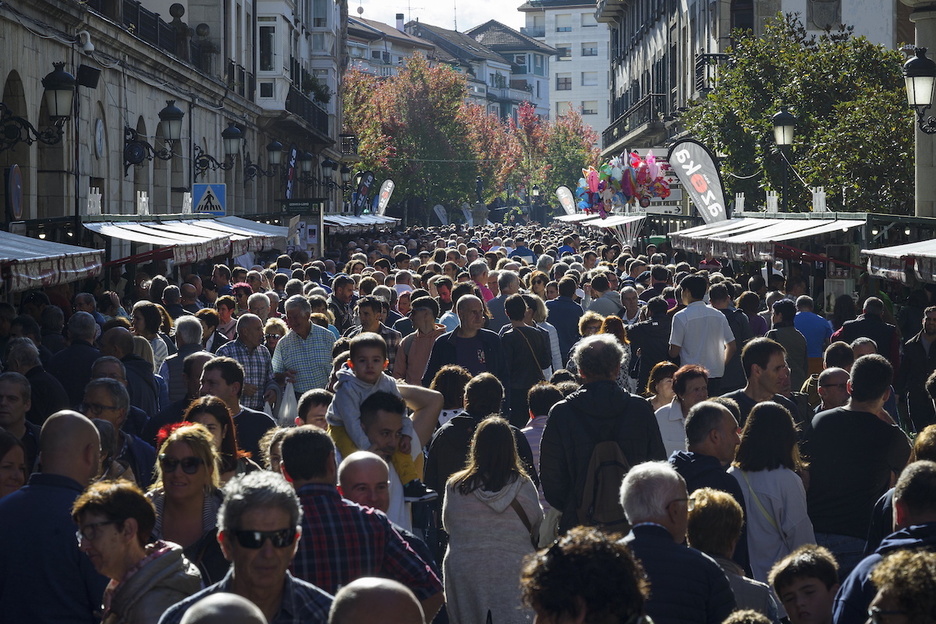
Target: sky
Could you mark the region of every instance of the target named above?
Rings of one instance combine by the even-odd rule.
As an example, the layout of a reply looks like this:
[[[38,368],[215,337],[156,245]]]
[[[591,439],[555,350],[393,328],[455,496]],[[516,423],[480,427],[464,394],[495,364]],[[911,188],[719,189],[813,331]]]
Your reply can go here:
[[[363,17],[395,26],[395,13],[403,13],[406,21],[418,19],[422,22],[448,29],[454,29],[457,18],[457,29],[462,32],[470,28],[481,24],[491,19],[495,19],[511,27],[518,29],[524,25],[524,14],[515,10],[524,0],[349,0],[349,16],[359,16],[358,7],[364,7]]]

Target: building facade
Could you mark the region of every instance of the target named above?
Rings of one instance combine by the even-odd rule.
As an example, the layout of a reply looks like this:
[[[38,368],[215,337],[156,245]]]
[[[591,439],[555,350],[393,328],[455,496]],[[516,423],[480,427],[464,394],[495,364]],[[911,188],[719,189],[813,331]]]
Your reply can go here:
[[[2,229],[18,221],[17,230],[65,242],[80,242],[100,248],[117,241],[90,239],[80,226],[88,214],[89,197],[100,197],[101,213],[119,215],[137,214],[140,197],[146,197],[150,214],[180,214],[185,196],[199,183],[226,184],[226,214],[246,216],[279,215],[283,198],[314,197],[327,209],[342,205],[342,195],[308,176],[299,176],[299,156],[307,153],[318,159],[341,160],[340,109],[335,96],[343,60],[341,15],[347,13],[346,1],[316,0],[299,5],[285,0],[192,2],[164,7],[150,0],[91,0],[79,3],[61,0],[0,4],[0,66],[5,112],[0,122],[5,135],[24,121],[41,132],[60,126],[61,139],[47,143],[23,130],[15,140],[0,142],[0,166],[8,173],[15,164],[18,176],[0,176],[0,191],[9,199]],[[42,81],[53,69],[53,63],[63,63],[62,69],[77,78],[72,114],[56,123],[50,117]],[[181,114],[181,137],[173,142],[160,115],[172,110],[167,101]],[[328,104],[312,100],[310,75],[322,79],[332,96]],[[272,165],[277,156],[267,149],[279,144],[281,165]],[[232,127],[240,142],[228,141]]]
[[[377,76],[387,77],[397,75],[407,59],[418,53],[428,59],[431,64],[438,62],[436,47],[430,42],[407,34],[403,28],[403,15],[398,13],[396,27],[380,22],[360,17],[349,16],[347,45],[349,61],[349,68]]]
[[[597,21],[594,2],[559,0],[531,0],[518,7],[524,13],[526,26],[522,29],[523,33],[545,43],[557,51],[550,68],[549,77],[550,86],[549,101],[550,118],[554,120],[571,109],[580,109],[584,121],[600,134],[610,122],[609,81],[610,49],[610,35],[608,25]]]

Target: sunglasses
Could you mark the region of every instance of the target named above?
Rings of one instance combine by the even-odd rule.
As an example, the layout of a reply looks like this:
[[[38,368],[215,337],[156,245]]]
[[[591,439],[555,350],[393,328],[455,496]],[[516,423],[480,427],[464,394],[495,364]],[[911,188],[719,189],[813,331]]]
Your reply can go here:
[[[174,459],[170,458],[165,455],[160,455],[159,458],[160,465],[163,473],[171,473],[175,472],[176,468],[181,465],[183,472],[190,475],[195,474],[204,463],[202,459],[198,457],[187,457],[180,459]]]
[[[278,334],[267,334],[264,336],[266,340],[274,340],[272,339],[278,340],[282,338],[282,336]]]
[[[298,537],[298,531],[294,528],[285,528],[280,530],[270,531],[255,531],[241,530],[231,531],[240,546],[250,549],[258,549],[262,547],[264,542],[269,539],[274,547],[279,548],[283,548],[292,545]]]

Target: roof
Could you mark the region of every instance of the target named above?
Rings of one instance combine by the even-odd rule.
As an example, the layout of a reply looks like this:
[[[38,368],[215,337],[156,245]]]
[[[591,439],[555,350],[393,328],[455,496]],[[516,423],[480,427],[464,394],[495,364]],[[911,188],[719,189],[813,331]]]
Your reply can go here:
[[[495,51],[501,53],[523,51],[536,51],[550,55],[559,53],[556,49],[503,24],[495,20],[490,20],[485,23],[467,30],[465,34]]]
[[[510,61],[491,49],[466,34],[417,21],[412,21],[406,24],[406,31],[414,35],[431,41],[451,54],[458,59],[465,60],[487,60],[511,65]]]
[[[395,27],[385,23],[360,17],[356,17],[348,16],[349,30],[349,34],[352,29],[368,39],[378,40],[384,38],[395,40],[403,43],[422,48],[431,49],[435,47],[433,43],[424,39],[402,32]]]

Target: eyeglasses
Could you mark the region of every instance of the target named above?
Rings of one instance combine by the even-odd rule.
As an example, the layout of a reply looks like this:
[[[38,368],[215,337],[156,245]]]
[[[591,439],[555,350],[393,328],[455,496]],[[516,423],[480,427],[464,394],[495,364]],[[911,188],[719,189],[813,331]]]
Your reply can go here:
[[[869,621],[873,624],[885,624],[885,618],[888,616],[907,615],[908,611],[892,610],[884,610],[873,606],[868,609],[867,613],[869,617]]]
[[[282,336],[278,334],[267,334],[264,336],[266,340],[278,340],[282,338]]]
[[[685,501],[687,505],[687,510],[692,511],[695,506],[695,500],[691,497],[687,497],[685,498],[680,498],[674,499],[668,502],[666,506],[668,506],[675,502],[680,502]]]
[[[176,468],[181,465],[183,472],[190,475],[195,474],[204,463],[202,459],[198,457],[187,457],[180,459],[176,459],[170,458],[165,455],[160,455],[159,458],[160,465],[163,473],[171,473],[175,472]]]
[[[245,530],[231,531],[240,546],[250,549],[258,549],[262,547],[264,542],[269,539],[274,547],[279,548],[283,548],[292,545],[298,536],[298,533],[295,528],[285,528],[274,531],[251,531]]]
[[[89,542],[96,540],[97,536],[97,529],[100,527],[113,524],[116,524],[116,521],[100,521],[102,522],[90,523],[80,528],[75,534],[79,547],[84,539]]]
[[[96,403],[90,403],[86,402],[81,404],[81,411],[86,413],[90,412],[97,415],[102,413],[105,411],[109,411],[121,409],[117,406],[104,405]]]

